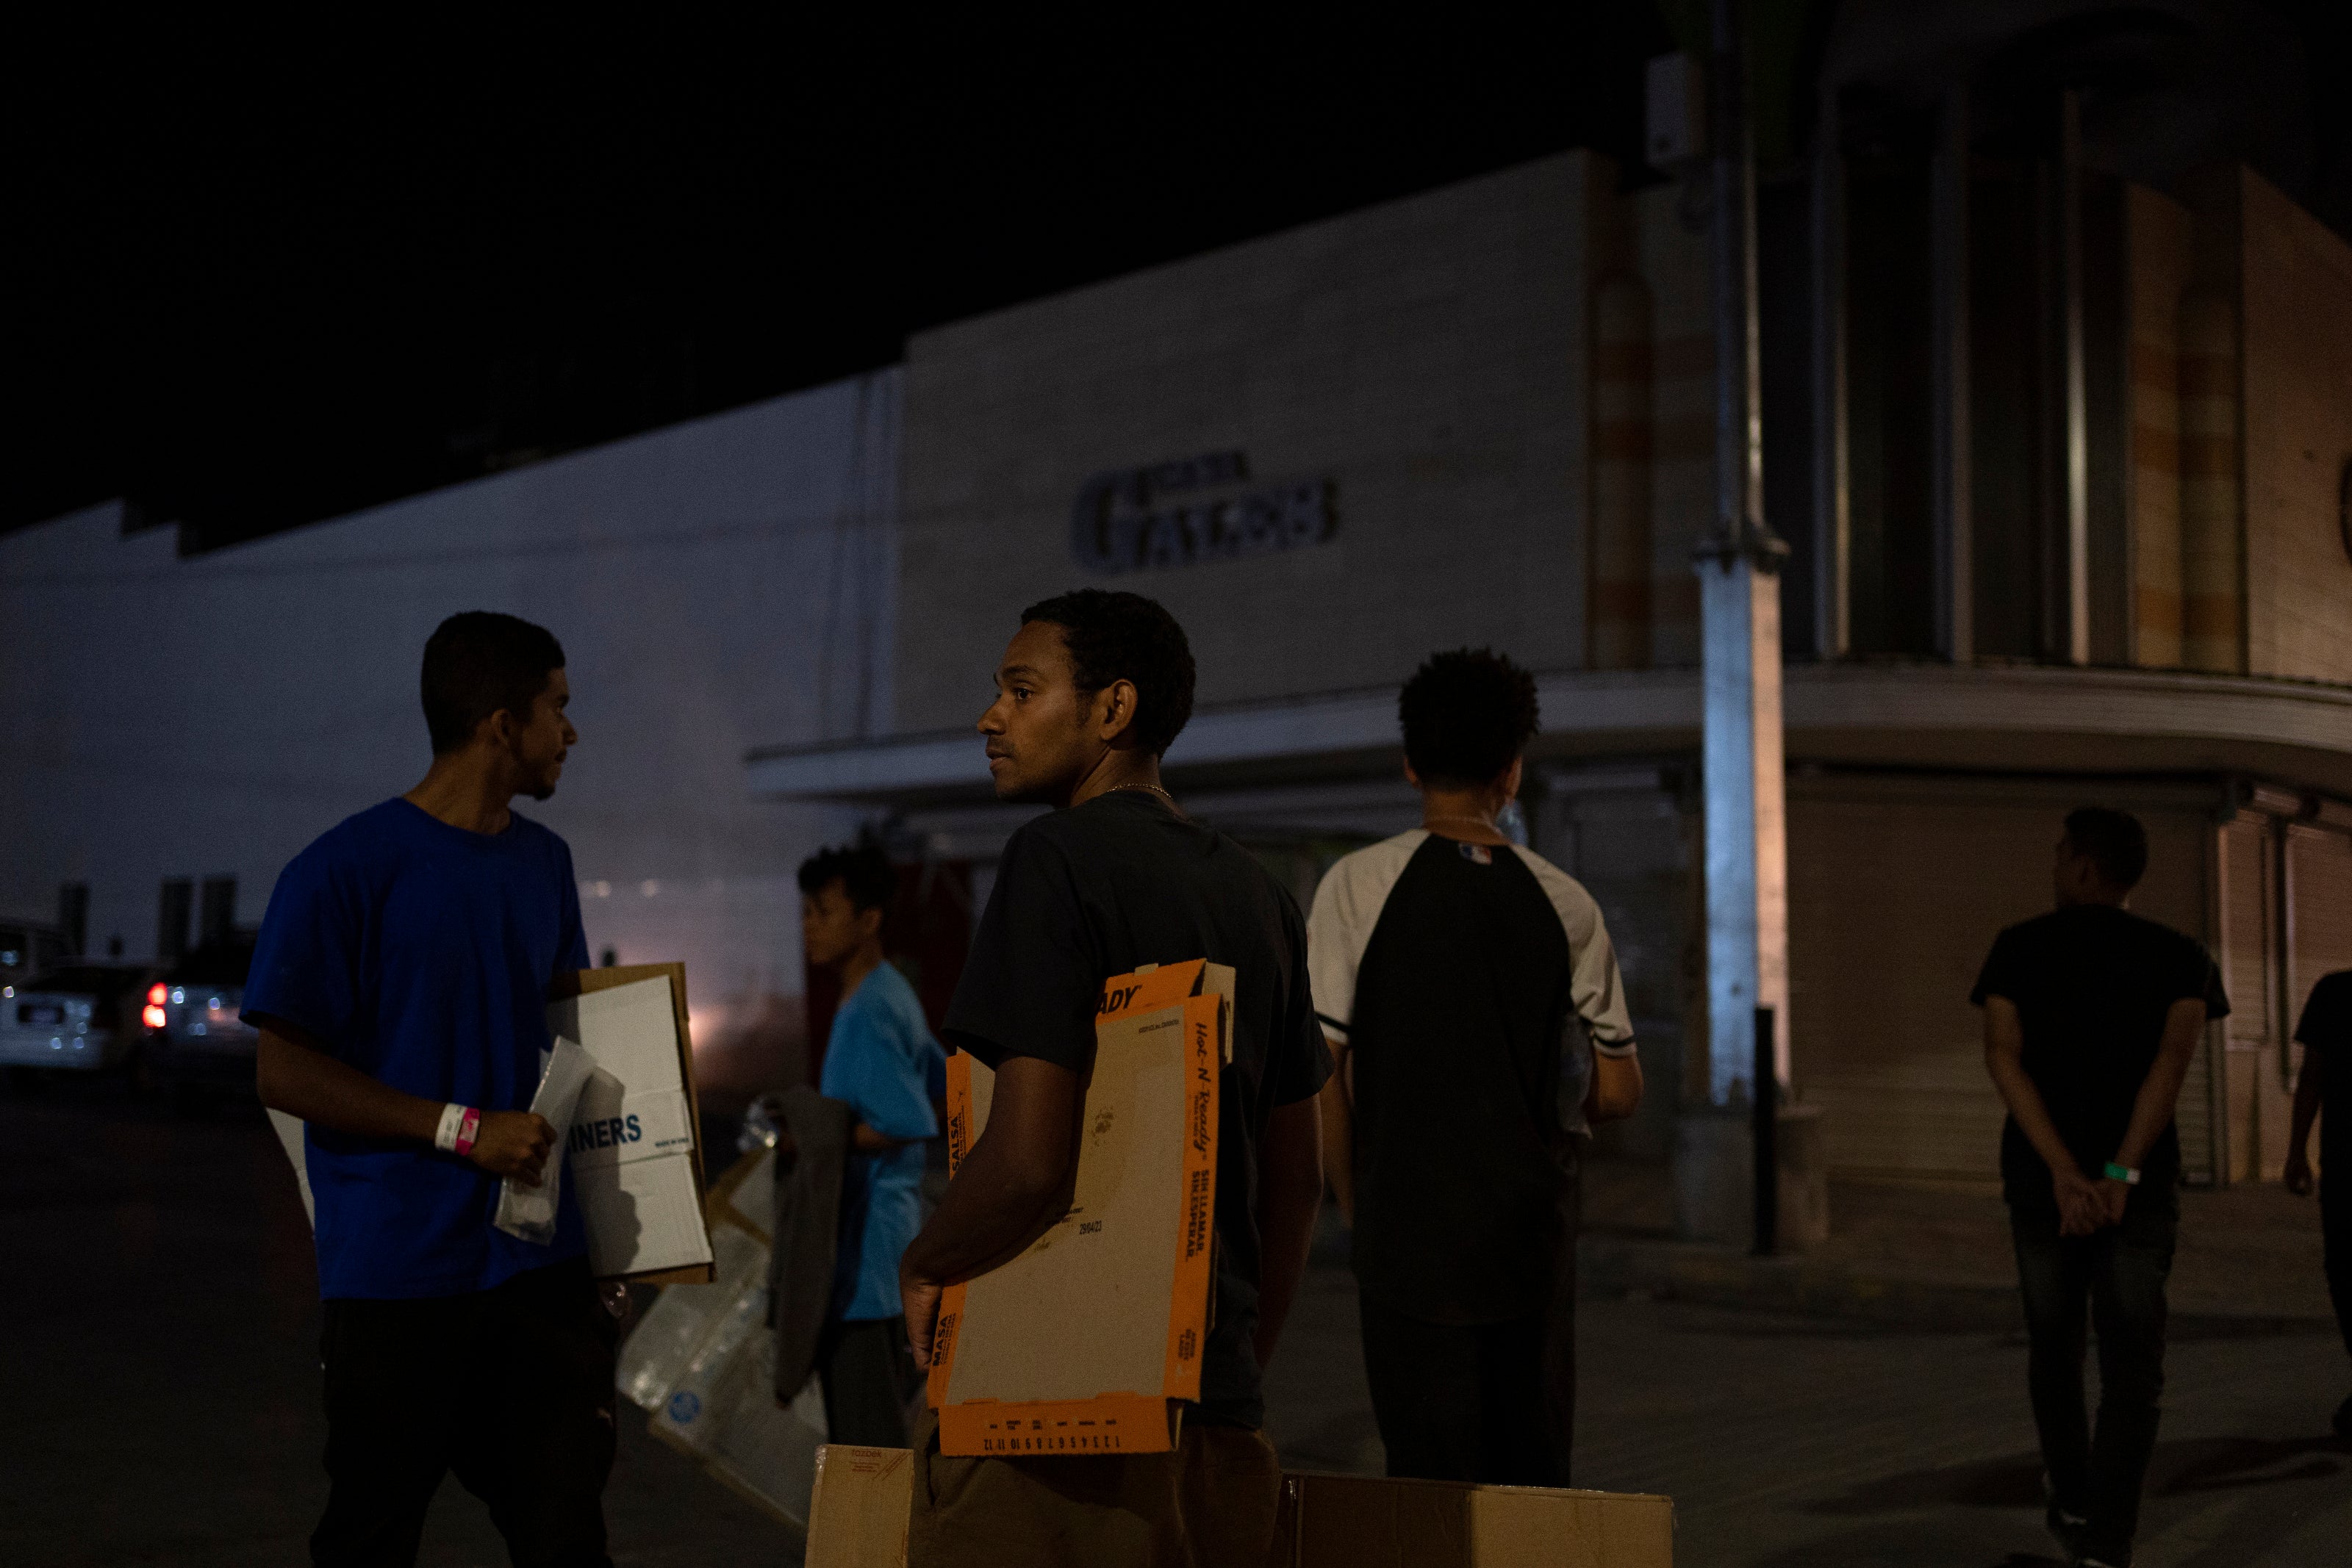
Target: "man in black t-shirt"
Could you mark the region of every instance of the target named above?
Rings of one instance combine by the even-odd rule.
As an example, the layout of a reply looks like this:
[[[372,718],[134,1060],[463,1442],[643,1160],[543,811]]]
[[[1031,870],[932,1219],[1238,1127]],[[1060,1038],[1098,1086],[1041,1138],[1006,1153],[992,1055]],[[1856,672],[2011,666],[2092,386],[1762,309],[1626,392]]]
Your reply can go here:
[[[913,1565],[1250,1564],[1263,1563],[1272,1538],[1281,1471],[1261,1427],[1260,1378],[1301,1279],[1322,1183],[1317,1094],[1330,1071],[1308,993],[1304,924],[1293,900],[1245,850],[1187,818],[1160,783],[1159,758],[1191,715],[1194,667],[1182,631],[1160,605],[1136,595],[1086,589],[1030,607],[996,674],[997,699],[980,721],[998,797],[1054,806],[1009,841],[941,1032],[996,1072],[987,1122],[935,1214],[903,1256],[900,1288],[916,1356],[928,1364],[940,1289],[1013,1257],[1060,1216],[1066,1203],[1103,982],[1143,965],[1205,958],[1235,968],[1233,1055],[1220,1086],[1213,1319],[1202,1358],[1201,1401],[1185,1414],[1175,1454],[1022,1458],[941,1457],[932,1417],[918,1434],[908,1562]],[[1090,1304],[1073,1301],[1039,1309],[1081,1314]]]
[[[1598,905],[1575,880],[1508,838],[1495,822],[1520,789],[1522,750],[1538,727],[1533,678],[1490,650],[1433,655],[1400,695],[1407,776],[1423,796],[1423,826],[1342,858],[1319,884],[1308,929],[1317,1009],[1341,1065],[1324,1095],[1336,1189],[1350,1218],[1367,1375],[1390,1476],[1560,1488],[1569,1484],[1574,1401],[1574,1260],[1579,1145],[1591,1120],[1631,1114],[1643,1086],[1619,971]]]
[[[2200,943],[2122,907],[2147,864],[2147,835],[2137,819],[2120,811],[2088,807],[2068,815],[2053,869],[2057,909],[2000,934],[1971,997],[1983,1009],[1987,1066],[2009,1109],[2000,1155],[2030,1341],[2029,1387],[2043,1456],[2050,1530],[2076,1562],[2112,1568],[2129,1564],[2142,1486],[2157,1433],[2165,1344],[2166,1284],[2176,1242],[2180,1159],[2173,1119],[2181,1084],[2206,1022],[2229,1012],[2215,963]],[[2086,1414],[2083,1379],[2086,1296],[2100,1326],[2101,1400],[2095,1436]]]
[[[2305,1048],[2294,1094],[2284,1181],[2290,1190],[2304,1197],[2318,1190],[2325,1247],[2324,1270],[2347,1352],[2352,1354],[2352,969],[2326,975],[2315,984],[2306,1002],[2294,1036]],[[2347,1397],[2336,1411],[2332,1426],[2339,1436],[2352,1438],[2352,1397]],[[2307,1149],[2315,1118],[2321,1128],[2320,1179],[2315,1182]],[[2328,1182],[2325,1176],[2331,1169],[2345,1176],[2342,1183]]]

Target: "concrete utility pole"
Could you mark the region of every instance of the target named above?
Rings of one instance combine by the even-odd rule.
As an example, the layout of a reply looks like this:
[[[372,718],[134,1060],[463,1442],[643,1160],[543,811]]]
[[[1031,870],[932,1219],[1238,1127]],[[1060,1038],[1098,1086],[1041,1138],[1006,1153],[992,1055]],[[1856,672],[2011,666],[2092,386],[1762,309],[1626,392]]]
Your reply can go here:
[[[1701,589],[1704,696],[1703,760],[1709,1033],[1708,1099],[1718,1108],[1754,1101],[1759,1037],[1755,1009],[1774,1009],[1773,1057],[1780,1082],[1788,1080],[1787,907],[1780,578],[1788,548],[1763,518],[1753,137],[1748,99],[1746,6],[1741,0],[1714,0],[1709,133],[1714,168],[1713,259],[1717,368],[1717,507],[1714,528],[1696,554]]]

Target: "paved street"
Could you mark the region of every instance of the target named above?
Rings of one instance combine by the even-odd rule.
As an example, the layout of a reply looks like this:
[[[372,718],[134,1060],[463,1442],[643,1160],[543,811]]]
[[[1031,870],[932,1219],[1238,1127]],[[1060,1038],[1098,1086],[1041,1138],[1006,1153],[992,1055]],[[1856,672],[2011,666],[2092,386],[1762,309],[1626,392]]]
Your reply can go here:
[[[8,1263],[0,1322],[11,1420],[0,1425],[0,1563],[52,1567],[152,1563],[206,1568],[296,1563],[321,1496],[313,1276],[300,1211],[281,1157],[256,1113],[184,1119],[163,1106],[71,1089],[0,1098],[0,1241]],[[2040,1533],[2032,1435],[2022,1399],[2023,1347],[2011,1336],[1921,1333],[1619,1299],[1586,1303],[1579,1479],[1584,1485],[1673,1494],[1680,1517],[1678,1563],[1780,1568],[1910,1563],[2001,1568],[2056,1561]],[[2147,1568],[2341,1564],[2352,1536],[2352,1452],[2325,1437],[2326,1415],[2352,1380],[2332,1337],[2307,1333],[2189,1340],[2174,1346],[2167,1416],[2140,1563]],[[794,1561],[787,1534],[625,1418],[622,1457],[609,1500],[616,1561],[635,1568],[709,1568]],[[1297,1468],[1377,1470],[1379,1463],[1354,1344],[1353,1293],[1343,1270],[1318,1269],[1272,1382],[1273,1435]],[[505,1562],[481,1510],[451,1482],[436,1503],[423,1561],[440,1568]]]
[[[2011,1568],[2059,1560],[2041,1531],[2038,1458],[2024,1398],[2024,1346],[2018,1337],[1915,1333],[1671,1303],[1587,1301],[1582,1306],[1578,1483],[1588,1487],[1673,1495],[1679,1521],[1677,1562],[1690,1568],[1836,1568],[1901,1564],[1937,1568]],[[2341,1567],[2352,1537],[2352,1450],[2327,1436],[2327,1416],[2351,1382],[2334,1338],[2304,1333],[2178,1343],[2170,1354],[2168,1415],[2147,1507],[2140,1568]],[[1378,1470],[1381,1458],[1352,1341],[1352,1284],[1342,1272],[1327,1271],[1311,1281],[1310,1332],[1286,1346],[1274,1371],[1272,1431],[1293,1468]]]

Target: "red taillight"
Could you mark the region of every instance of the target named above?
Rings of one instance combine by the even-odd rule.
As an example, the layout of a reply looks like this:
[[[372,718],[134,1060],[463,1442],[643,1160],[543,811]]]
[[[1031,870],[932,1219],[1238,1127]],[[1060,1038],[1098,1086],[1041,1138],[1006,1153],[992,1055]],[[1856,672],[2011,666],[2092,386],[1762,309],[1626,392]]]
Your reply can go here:
[[[150,1005],[142,1009],[142,1020],[149,1029],[161,1030],[166,1026],[166,1016],[164,1009],[158,1005]]]
[[[166,1002],[168,994],[166,986],[161,982],[151,987],[147,994],[147,1001],[151,1009],[160,1009]],[[150,1021],[155,1023],[160,1027],[161,1019],[151,1019]]]

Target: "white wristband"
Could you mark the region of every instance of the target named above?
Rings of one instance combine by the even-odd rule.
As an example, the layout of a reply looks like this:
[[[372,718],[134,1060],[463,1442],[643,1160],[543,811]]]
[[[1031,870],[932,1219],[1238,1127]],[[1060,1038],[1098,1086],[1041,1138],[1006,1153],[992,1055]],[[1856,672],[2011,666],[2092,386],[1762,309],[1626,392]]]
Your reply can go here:
[[[435,1147],[443,1152],[456,1152],[456,1145],[467,1112],[467,1107],[453,1101],[446,1105],[435,1136]]]

